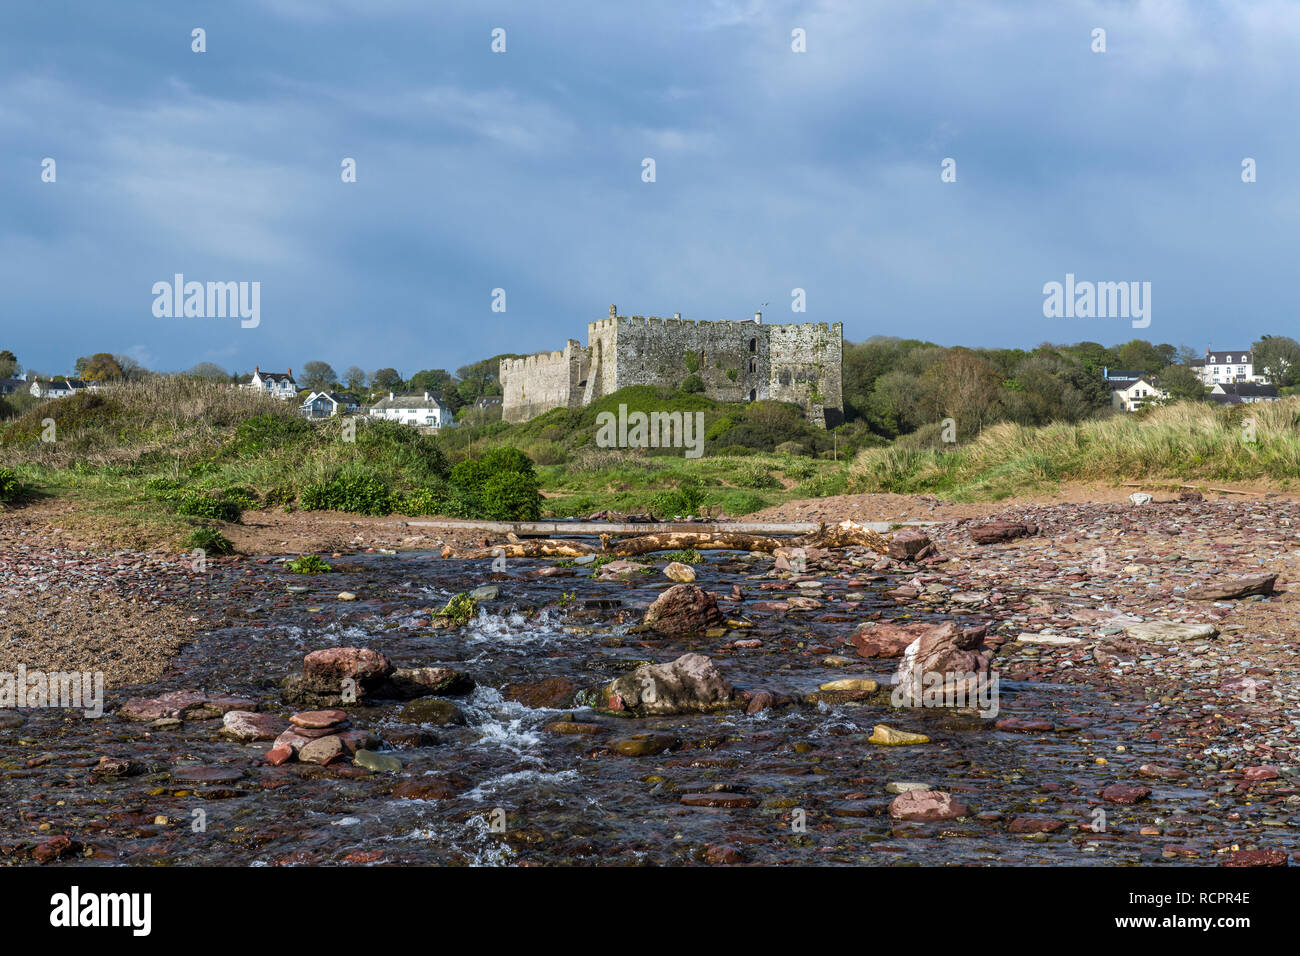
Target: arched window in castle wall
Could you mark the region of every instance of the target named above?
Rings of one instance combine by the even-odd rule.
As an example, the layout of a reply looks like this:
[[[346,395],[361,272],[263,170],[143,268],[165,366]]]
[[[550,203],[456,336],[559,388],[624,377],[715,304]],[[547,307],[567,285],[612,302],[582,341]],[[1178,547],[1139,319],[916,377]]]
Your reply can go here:
[[[749,341],[749,351],[752,353],[756,352],[756,338],[751,338]]]
[[[749,401],[752,402],[756,401],[756,390],[751,389],[749,396]]]
[[[751,358],[749,362],[749,372],[753,373],[757,372],[757,363],[756,358]]]

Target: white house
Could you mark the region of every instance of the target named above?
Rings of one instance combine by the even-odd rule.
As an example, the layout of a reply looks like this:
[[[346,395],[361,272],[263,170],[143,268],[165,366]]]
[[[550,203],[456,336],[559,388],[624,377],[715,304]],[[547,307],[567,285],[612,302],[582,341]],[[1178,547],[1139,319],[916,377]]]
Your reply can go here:
[[[56,398],[68,396],[87,389],[88,385],[84,380],[74,379],[65,378],[43,382],[37,379],[32,381],[29,390],[32,395],[38,398]]]
[[[439,428],[453,425],[452,412],[426,391],[421,395],[395,395],[391,391],[387,398],[379,401],[369,407],[369,414],[374,417],[397,421],[410,425]]]
[[[300,404],[300,411],[309,418],[331,417],[340,414],[345,414],[358,411],[360,406],[358,401],[349,395],[334,392],[314,391]]]
[[[1266,376],[1256,373],[1253,354],[1249,349],[1207,350],[1204,359],[1193,360],[1190,365],[1193,371],[1198,374],[1204,384],[1210,386],[1222,383],[1245,382],[1267,382]]]
[[[1151,403],[1167,399],[1170,394],[1145,377],[1121,378],[1112,375],[1108,379],[1112,392],[1112,404],[1117,408],[1130,412],[1135,411]]]
[[[285,399],[296,398],[298,388],[293,378],[291,368],[284,373],[272,372],[262,373],[259,367],[255,366],[255,372],[246,387],[259,389],[272,396]]]

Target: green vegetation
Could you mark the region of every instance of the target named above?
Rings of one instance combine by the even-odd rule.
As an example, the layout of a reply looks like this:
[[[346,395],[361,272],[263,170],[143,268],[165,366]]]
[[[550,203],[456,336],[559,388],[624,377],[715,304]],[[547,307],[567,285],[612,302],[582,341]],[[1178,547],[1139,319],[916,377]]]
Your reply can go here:
[[[689,548],[679,551],[666,553],[659,555],[659,559],[668,562],[678,562],[692,565],[700,563],[703,560],[700,552],[693,548]]]
[[[6,503],[20,500],[24,495],[25,489],[16,472],[9,468],[0,467],[0,503]]]
[[[472,620],[477,610],[477,602],[467,591],[457,594],[450,599],[444,608],[432,615],[445,625],[455,627],[462,626]]]
[[[312,575],[331,572],[333,567],[317,555],[313,554],[306,554],[284,564],[284,569],[294,574]]]
[[[213,555],[228,555],[234,552],[234,545],[215,528],[208,526],[201,526],[193,530],[182,542],[182,547],[188,550],[198,549]]]
[[[105,393],[83,393],[41,404],[0,425],[0,467],[5,468],[5,500],[29,489],[77,500],[76,519],[94,527],[107,540],[124,543],[188,542],[199,527],[215,522],[239,522],[242,512],[262,508],[325,509],[375,515],[410,507],[412,513],[501,518],[536,518],[540,511],[539,478],[525,455],[499,453],[476,471],[473,487],[454,485],[448,460],[436,437],[396,423],[377,420],[307,422],[292,404],[206,379],[179,376],[122,384]],[[47,419],[53,419],[56,441],[40,441]]]
[[[201,492],[188,492],[181,497],[176,507],[177,514],[223,521],[234,523],[239,521],[241,516],[241,506],[218,495]]]
[[[1277,402],[1221,407],[1198,403],[1183,403],[1101,420],[1034,427],[1005,423],[987,428],[973,443],[946,451],[896,445],[862,451],[850,469],[848,491],[859,492],[939,493],[958,501],[998,499],[1051,487],[1061,481],[1168,480],[1172,482],[1269,480],[1284,488],[1300,473],[1300,398]]]

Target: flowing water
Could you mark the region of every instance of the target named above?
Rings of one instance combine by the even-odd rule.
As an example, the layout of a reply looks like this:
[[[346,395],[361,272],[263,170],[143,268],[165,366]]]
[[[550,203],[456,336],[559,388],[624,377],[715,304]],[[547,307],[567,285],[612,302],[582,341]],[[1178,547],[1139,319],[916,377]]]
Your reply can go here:
[[[377,733],[404,764],[403,774],[344,778],[333,769],[295,762],[272,768],[260,760],[270,744],[238,744],[219,736],[219,719],[159,730],[110,716],[94,721],[57,710],[31,713],[24,727],[0,732],[5,756],[0,781],[10,839],[40,819],[89,846],[86,863],[275,865],[305,863],[512,864],[676,864],[702,861],[706,847],[728,844],[748,861],[774,864],[1161,863],[1171,842],[1209,854],[1229,837],[1225,816],[1237,798],[1154,781],[1152,799],[1136,805],[1104,805],[1105,831],[1080,830],[1099,822],[1097,791],[1116,781],[1115,762],[1178,761],[1165,744],[1133,739],[1129,701],[1086,686],[1002,682],[999,715],[1050,720],[1052,733],[1007,733],[971,712],[890,709],[886,694],[864,703],[630,720],[573,708],[536,708],[504,698],[502,688],[555,677],[593,688],[643,661],[667,661],[691,650],[710,655],[734,685],[802,694],[847,675],[888,681],[893,661],[857,661],[845,668],[824,663],[829,654],[853,654],[843,640],[864,617],[908,618],[880,593],[898,582],[882,576],[825,575],[822,610],[787,614],[746,611],[744,604],[723,603],[725,614],[753,621],[753,629],[716,639],[652,640],[627,630],[669,582],[658,572],[627,582],[595,582],[583,568],[536,578],[549,561],[513,561],[507,574],[492,575],[486,562],[446,561],[426,552],[335,558],[336,572],[309,578],[288,575],[275,564],[214,566],[210,581],[223,595],[227,626],[207,633],[183,650],[165,680],[144,688],[110,688],[110,703],[181,687],[248,696],[288,718],[277,684],[309,651],[330,646],[372,646],[400,666],[447,665],[470,674],[478,688],[456,700],[466,720],[461,726],[413,727],[400,723],[398,702],[350,709],[352,723]],[[944,823],[905,823],[888,817],[890,781],[922,781],[970,806],[968,818]],[[738,585],[754,600],[770,563],[717,552],[698,567],[701,585],[722,596]],[[491,578],[502,590],[464,629],[430,630],[429,611]],[[649,731],[681,740],[674,750],[629,758],[607,750],[607,741]],[[459,792],[444,799],[418,800],[391,796],[394,783],[411,778],[460,780]],[[882,748],[865,742],[876,723],[926,733],[932,744]],[[241,771],[238,780],[197,787],[171,775],[190,764]],[[132,758],[145,769],[135,776],[95,780],[89,770],[103,754]],[[608,727],[604,735],[561,735],[544,728],[570,715]],[[1016,817],[1058,819],[1066,825],[1052,833],[1027,836],[1007,832]],[[728,808],[683,806],[687,792],[727,795],[749,805]],[[737,638],[762,640],[756,649],[722,649]],[[1144,824],[1166,828],[1164,838],[1138,837]],[[337,601],[341,589],[359,593],[358,602]],[[286,593],[289,583],[310,586],[306,594]]]

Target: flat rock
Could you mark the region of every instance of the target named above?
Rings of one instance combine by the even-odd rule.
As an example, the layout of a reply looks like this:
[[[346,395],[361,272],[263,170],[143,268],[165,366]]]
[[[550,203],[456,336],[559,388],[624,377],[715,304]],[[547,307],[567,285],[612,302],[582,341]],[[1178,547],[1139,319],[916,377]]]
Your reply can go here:
[[[1051,646],[1066,646],[1082,643],[1082,638],[1060,635],[1036,633],[1022,633],[1017,637],[1018,642]]]
[[[196,766],[176,769],[172,771],[171,777],[174,782],[202,784],[227,784],[236,782],[244,777],[244,772],[236,768],[219,766]]]
[[[931,790],[912,790],[899,795],[889,805],[889,815],[894,819],[925,822],[955,819],[969,814],[968,806],[957,802],[946,792]]]
[[[864,692],[875,692],[879,686],[876,680],[847,678],[831,681],[820,685],[819,689],[823,691]]]
[[[967,529],[972,539],[978,544],[984,545],[1009,541],[1017,538],[1036,535],[1038,531],[1037,525],[1025,522],[1003,521],[993,521],[984,523],[967,525]]]
[[[394,788],[391,794],[395,798],[426,801],[450,799],[470,789],[469,781],[455,774],[428,774],[403,781]]]
[[[231,710],[224,715],[222,733],[238,740],[247,741],[262,741],[275,739],[283,729],[281,719],[273,714]]]
[[[1126,635],[1134,639],[1151,643],[1171,643],[1212,638],[1218,635],[1218,630],[1211,624],[1180,623],[1161,621],[1150,621],[1129,625],[1124,628]]]
[[[872,734],[868,739],[869,743],[886,746],[902,746],[926,744],[931,742],[929,736],[900,730],[883,725],[875,725]]]
[[[289,719],[291,724],[299,728],[315,729],[330,728],[348,719],[345,711],[331,709],[327,710],[306,711],[293,714]]]
[[[337,735],[332,735],[313,740],[302,747],[298,752],[299,761],[324,765],[343,757],[344,747],[342,742]]]
[[[1271,572],[1224,579],[1188,588],[1183,595],[1188,600],[1231,600],[1253,595],[1269,595],[1273,593],[1276,580],[1279,575],[1275,572]]]
[[[636,757],[654,755],[676,747],[680,745],[679,738],[665,734],[639,734],[609,742],[610,749],[625,756]]]
[[[1124,804],[1132,804],[1149,797],[1152,791],[1148,787],[1119,784],[1112,784],[1103,789],[1101,793],[1102,798],[1109,802]]]
[[[918,782],[896,781],[891,781],[885,785],[886,792],[894,795],[915,791],[924,791],[932,789],[930,784]]]
[[[365,749],[356,750],[353,759],[356,764],[376,772],[395,773],[400,773],[403,768],[401,761],[397,758],[389,755],[376,753]]]
[[[434,697],[427,697],[410,702],[400,711],[399,718],[404,722],[439,726],[465,723],[465,717],[453,702]]]
[[[759,803],[757,798],[743,794],[723,792],[708,792],[704,793],[693,793],[683,794],[680,798],[680,803],[684,806],[735,809],[756,807]]]
[[[562,708],[571,704],[575,695],[580,689],[579,685],[569,678],[561,676],[554,676],[535,681],[507,685],[500,690],[503,698],[520,703],[531,708]]]

